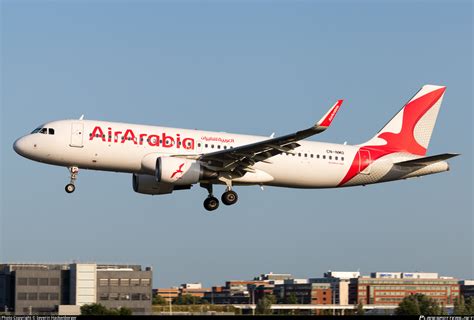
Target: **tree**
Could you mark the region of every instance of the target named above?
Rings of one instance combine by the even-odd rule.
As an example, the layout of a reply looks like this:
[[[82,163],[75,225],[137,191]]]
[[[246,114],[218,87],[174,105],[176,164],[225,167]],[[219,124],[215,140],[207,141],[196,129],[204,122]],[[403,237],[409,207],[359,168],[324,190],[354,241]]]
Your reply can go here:
[[[81,305],[80,311],[81,309],[81,315],[109,315],[109,310],[104,306],[103,305],[94,303],[95,304],[86,304],[82,306]]]
[[[465,306],[467,314],[470,315],[474,314],[474,296],[472,296],[465,299]]]
[[[163,305],[167,304],[167,302],[165,298],[160,295],[156,295],[153,297],[152,304],[155,305]]]
[[[172,304],[183,305],[188,305],[205,304],[205,301],[201,298],[193,296],[190,294],[184,294],[186,295],[181,295],[174,299],[173,300]]]
[[[291,293],[287,298],[286,296],[285,303],[288,304],[298,304],[298,301],[295,293]]]
[[[470,315],[474,314],[474,298],[469,296],[466,300],[464,297],[465,296],[461,296],[455,300],[454,306],[453,315]]]
[[[438,315],[441,313],[441,309],[436,301],[422,294],[412,294],[412,295],[405,297],[400,303],[398,307],[395,311],[395,315]]]
[[[114,308],[109,309],[104,306],[103,305],[94,303],[95,304],[88,304],[81,306],[81,315],[132,315],[132,310],[127,308],[121,307],[123,308],[118,309]]]
[[[365,310],[364,310],[362,302],[359,302],[357,306],[356,313],[356,315],[363,315],[365,314]]]
[[[287,304],[298,304],[298,300],[296,295],[295,293],[291,293],[291,294],[284,298],[282,302],[282,303]],[[279,314],[291,315],[294,315],[299,314],[299,310],[295,310],[293,309],[291,310],[281,310],[280,309]]]
[[[466,311],[465,300],[463,296],[461,296],[455,300],[454,304],[453,315],[467,315]]]
[[[256,308],[256,313],[259,314],[265,315],[272,314],[271,306],[277,301],[273,295],[269,295],[265,294],[257,303]]]
[[[128,308],[122,307],[118,310],[120,312],[118,312],[120,316],[127,316],[132,315],[132,310]]]

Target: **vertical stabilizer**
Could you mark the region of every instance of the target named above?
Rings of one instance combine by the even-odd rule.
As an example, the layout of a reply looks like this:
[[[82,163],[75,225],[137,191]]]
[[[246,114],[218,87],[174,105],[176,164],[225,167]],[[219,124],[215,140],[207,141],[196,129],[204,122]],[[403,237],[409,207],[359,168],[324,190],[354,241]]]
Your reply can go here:
[[[446,88],[445,86],[425,85],[417,93],[414,97],[410,99],[398,113],[379,131],[375,137],[362,145],[363,146],[386,150],[388,152],[405,152],[417,155],[425,155],[427,150]]]

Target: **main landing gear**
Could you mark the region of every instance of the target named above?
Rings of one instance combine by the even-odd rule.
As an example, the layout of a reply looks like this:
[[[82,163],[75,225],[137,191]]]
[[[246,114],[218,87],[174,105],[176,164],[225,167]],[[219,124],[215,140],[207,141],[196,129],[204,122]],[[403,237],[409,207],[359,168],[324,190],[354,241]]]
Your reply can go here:
[[[236,203],[238,199],[238,196],[236,192],[231,190],[228,190],[222,194],[221,198],[222,202],[226,205],[232,205]]]
[[[201,184],[201,188],[202,187],[207,189],[209,194],[208,196],[204,201],[204,208],[209,211],[213,211],[217,209],[219,206],[219,201],[213,194],[213,188],[212,184]],[[236,203],[238,199],[238,196],[236,192],[232,190],[230,186],[227,186],[227,190],[223,193],[221,198],[222,202],[226,205],[232,205]]]
[[[70,175],[70,183],[65,186],[65,190],[67,193],[71,193],[75,191],[75,181],[76,181],[79,170],[79,168],[77,167],[69,167]]]

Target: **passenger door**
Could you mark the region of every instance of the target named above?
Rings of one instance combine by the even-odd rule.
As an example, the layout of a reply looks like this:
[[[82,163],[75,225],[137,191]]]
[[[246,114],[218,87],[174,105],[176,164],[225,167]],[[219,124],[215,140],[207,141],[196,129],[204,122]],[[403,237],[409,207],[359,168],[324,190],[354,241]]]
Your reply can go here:
[[[83,147],[84,124],[82,123],[72,123],[71,128],[71,139],[70,146],[73,147]]]

